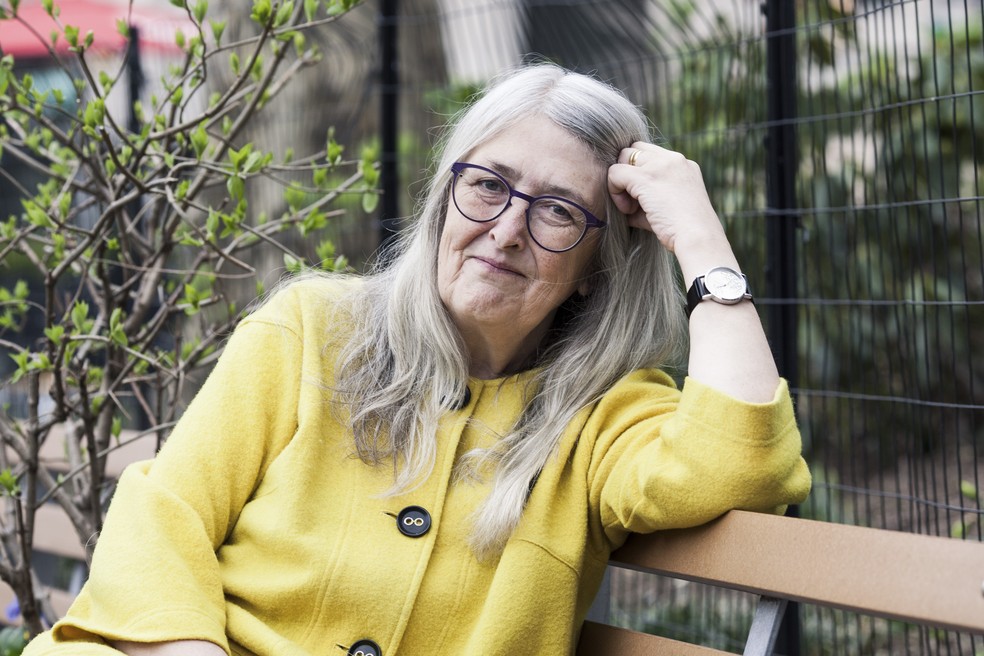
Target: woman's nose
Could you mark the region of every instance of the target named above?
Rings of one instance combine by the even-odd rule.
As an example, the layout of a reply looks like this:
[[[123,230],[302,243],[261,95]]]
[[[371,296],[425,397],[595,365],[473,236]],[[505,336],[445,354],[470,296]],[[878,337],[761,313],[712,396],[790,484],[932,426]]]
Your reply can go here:
[[[490,234],[500,248],[525,248],[527,241],[526,210],[528,204],[522,199],[512,198],[504,211],[493,223]]]

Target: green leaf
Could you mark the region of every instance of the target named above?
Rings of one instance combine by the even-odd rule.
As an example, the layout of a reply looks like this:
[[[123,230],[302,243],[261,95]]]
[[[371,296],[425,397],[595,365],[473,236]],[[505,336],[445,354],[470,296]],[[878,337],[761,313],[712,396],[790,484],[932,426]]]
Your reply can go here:
[[[29,363],[30,353],[25,350],[14,354],[10,354],[10,358],[17,364],[17,368],[11,380],[12,383],[16,383],[24,375],[29,372]]]
[[[279,27],[286,23],[290,18],[294,8],[293,0],[285,0],[280,6],[276,13],[274,20],[274,26]]]
[[[219,44],[226,28],[227,21],[223,20],[223,21],[210,20],[209,22],[213,35],[216,44]]]
[[[64,29],[64,33],[66,40],[70,46],[74,47],[78,47],[78,40],[79,28],[71,25],[66,25]]]
[[[978,488],[971,482],[966,480],[962,480],[960,486],[961,495],[970,500],[975,501],[978,499]]]
[[[87,103],[84,111],[83,118],[84,124],[89,127],[95,127],[102,124],[105,116],[105,104],[102,99],[96,98]]]
[[[363,211],[367,213],[372,213],[378,206],[379,197],[377,193],[369,191],[362,193],[361,202]]]
[[[206,230],[210,235],[214,235],[217,231],[221,220],[219,213],[214,210],[215,209],[210,208],[206,221]]]
[[[121,308],[115,308],[111,314],[110,318],[109,335],[112,342],[123,347],[127,346],[128,340],[124,330],[123,321],[123,312]]]
[[[11,469],[7,468],[0,471],[0,486],[5,494],[12,497],[18,495],[20,491],[17,479],[14,475]]]
[[[203,123],[200,123],[195,130],[192,131],[190,135],[190,140],[195,151],[196,157],[200,160],[208,144],[209,139]]]
[[[317,210],[313,210],[304,218],[300,225],[300,231],[302,236],[306,236],[310,233],[324,228],[327,223],[327,219],[324,214]]]
[[[18,300],[25,300],[29,297],[30,293],[29,287],[27,282],[23,280],[18,280],[15,284],[13,295],[14,298]]]
[[[286,253],[285,253],[283,257],[285,267],[287,271],[293,274],[300,273],[304,268],[304,264],[303,260],[294,257]]]
[[[245,189],[244,180],[237,175],[231,175],[227,181],[227,190],[229,191],[230,197],[234,200],[239,200],[244,197]]]
[[[185,284],[184,289],[185,295],[184,302],[188,307],[185,308],[186,315],[191,316],[197,313],[200,308],[200,302],[202,299],[197,289],[191,284]]]
[[[242,166],[242,170],[248,173],[256,172],[262,165],[261,157],[262,159],[262,154],[258,152],[252,152],[248,157]]]
[[[45,210],[40,207],[33,200],[22,200],[22,206],[24,207],[28,222],[35,226],[45,228],[51,228],[55,225]]]
[[[60,325],[54,325],[44,329],[45,336],[53,343],[57,346],[60,346],[64,335],[64,326]]]
[[[49,16],[53,16],[53,0],[42,0],[42,6],[44,10]]]
[[[304,9],[306,18],[308,22],[314,21],[317,11],[320,6],[320,0],[304,0]]]
[[[322,240],[316,248],[316,253],[323,264],[333,259],[336,251],[334,243],[330,240]]]
[[[293,183],[284,190],[284,199],[288,206],[291,212],[298,212],[307,201],[307,194],[297,183]]]
[[[88,319],[89,305],[84,301],[76,301],[70,315],[71,321],[77,332],[82,333],[87,332],[88,328]]]
[[[118,416],[114,416],[112,421],[111,428],[111,433],[117,440],[120,436],[122,431],[122,417]]]
[[[334,137],[334,128],[333,126],[328,129],[326,148],[326,159],[330,165],[337,165],[341,160],[344,149],[343,145],[337,143]]]
[[[116,21],[117,32],[125,38],[130,38],[130,28],[127,21],[119,17]]]
[[[195,5],[192,12],[194,16],[196,21],[200,24],[202,23],[207,13],[208,9],[208,0],[198,0]]]
[[[272,14],[272,8],[270,0],[254,0],[251,15],[251,19],[265,27]]]

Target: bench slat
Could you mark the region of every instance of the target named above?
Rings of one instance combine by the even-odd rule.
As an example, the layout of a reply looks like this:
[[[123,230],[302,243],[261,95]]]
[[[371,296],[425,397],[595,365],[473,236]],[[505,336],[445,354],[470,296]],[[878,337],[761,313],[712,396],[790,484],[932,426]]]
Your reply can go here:
[[[583,626],[578,643],[577,656],[597,656],[601,654],[616,654],[620,656],[720,656],[731,653],[709,648],[602,624],[586,621]]]
[[[621,566],[761,594],[961,631],[984,632],[984,543],[874,529],[733,510],[717,520],[700,527],[632,536],[611,558]]]

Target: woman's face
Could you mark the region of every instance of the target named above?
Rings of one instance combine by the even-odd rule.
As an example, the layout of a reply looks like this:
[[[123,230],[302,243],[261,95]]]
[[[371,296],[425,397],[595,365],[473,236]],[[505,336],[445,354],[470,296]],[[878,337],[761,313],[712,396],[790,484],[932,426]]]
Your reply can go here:
[[[587,294],[588,267],[597,249],[599,230],[591,229],[580,243],[568,252],[556,253],[545,250],[532,241],[526,226],[526,201],[514,197],[511,205],[496,220],[480,223],[468,219],[449,201],[438,255],[438,285],[441,298],[459,329],[465,331],[482,330],[507,331],[521,340],[540,340],[560,304],[577,290]],[[598,216],[604,216],[607,166],[599,162],[587,146],[544,116],[525,120],[466,155],[462,161],[487,167],[502,175],[513,189],[533,196],[549,194],[573,200]]]

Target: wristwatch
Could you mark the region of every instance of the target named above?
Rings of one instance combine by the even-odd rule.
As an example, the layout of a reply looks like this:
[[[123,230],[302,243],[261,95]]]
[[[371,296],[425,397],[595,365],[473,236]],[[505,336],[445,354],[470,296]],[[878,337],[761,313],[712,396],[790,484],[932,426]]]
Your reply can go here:
[[[709,299],[722,304],[735,304],[745,299],[753,300],[753,297],[746,276],[728,267],[716,267],[711,269],[705,274],[696,278],[688,291],[687,298],[687,313],[688,319],[694,309],[700,302]]]

